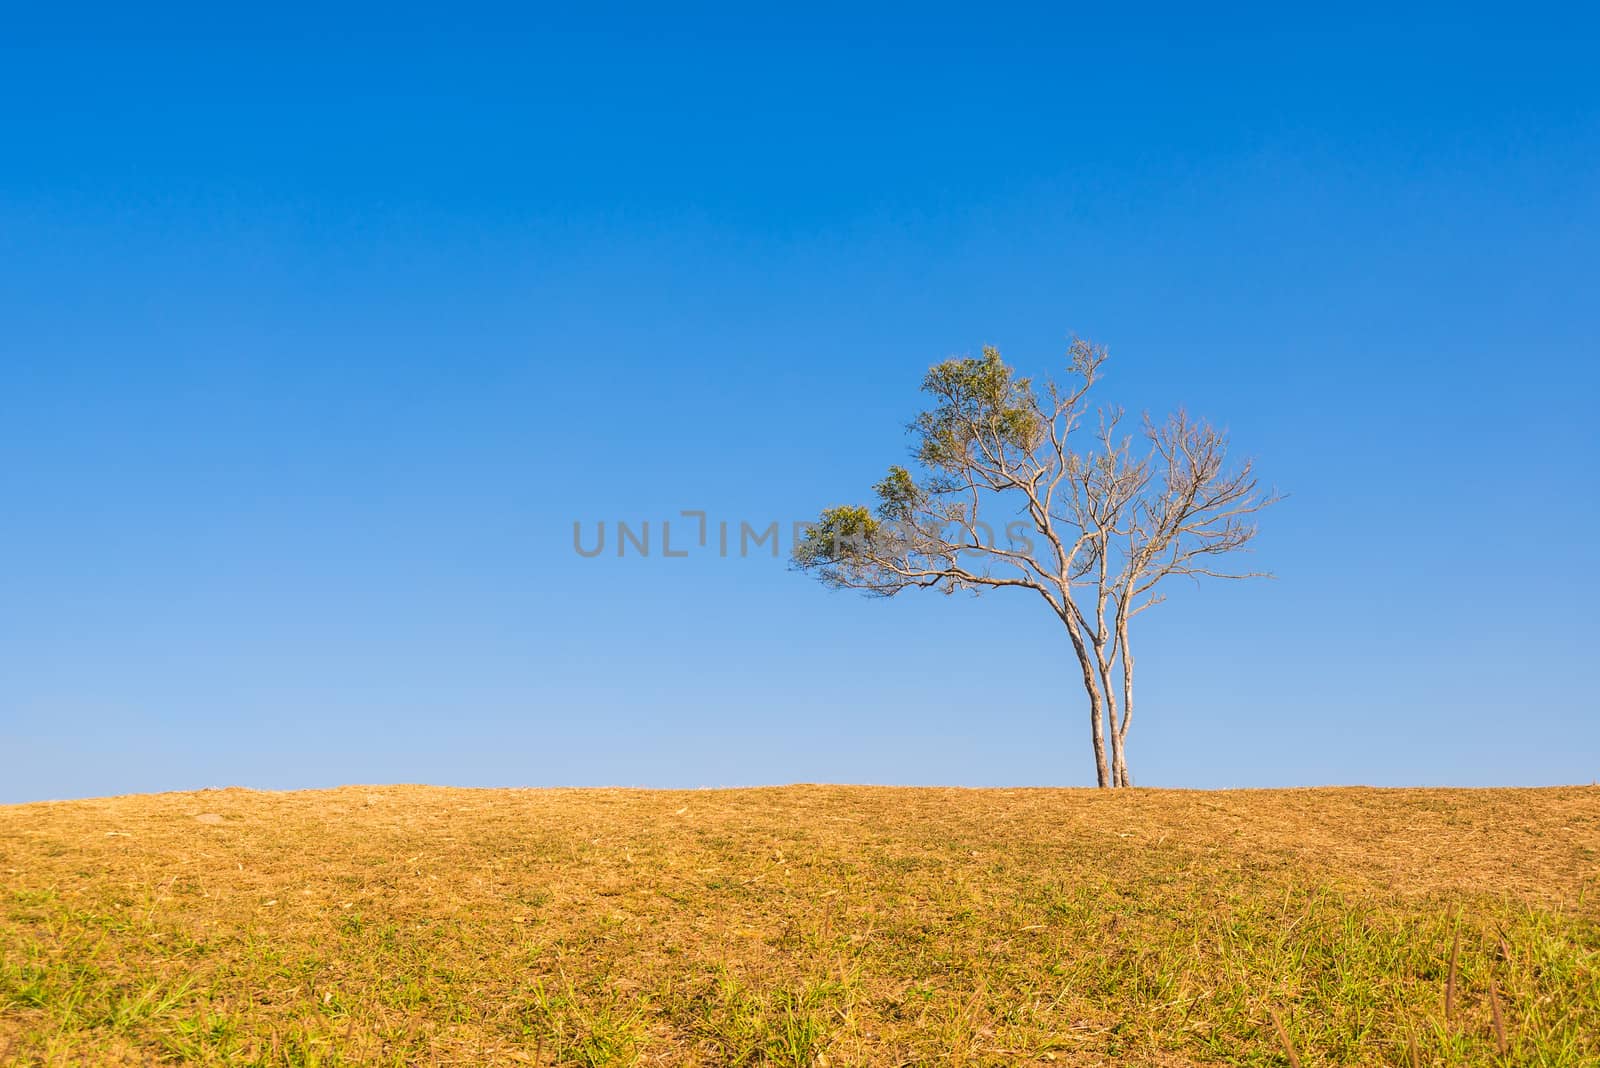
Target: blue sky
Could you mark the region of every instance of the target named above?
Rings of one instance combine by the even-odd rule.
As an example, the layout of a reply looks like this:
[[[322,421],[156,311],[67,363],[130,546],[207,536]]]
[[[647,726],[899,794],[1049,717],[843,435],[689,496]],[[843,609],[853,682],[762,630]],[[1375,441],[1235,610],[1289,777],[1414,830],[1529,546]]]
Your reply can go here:
[[[1104,398],[1135,410],[1183,405],[1222,424],[1290,499],[1266,517],[1257,559],[1277,581],[1184,589],[1144,620],[1131,769],[1145,786],[1589,783],[1600,771],[1595,567],[1600,231],[1600,23],[1572,12],[1495,21],[1455,7],[1410,20],[1144,11],[1125,22],[1039,11],[976,16],[918,6],[870,16],[842,7],[766,19],[742,9],[562,16],[266,10],[246,24],[205,8],[140,22],[123,13],[11,26],[0,47],[0,801],[226,785],[283,788],[358,782],[706,786],[797,781],[1091,784],[1085,708],[1064,634],[1031,597],[907,597],[879,603],[825,590],[770,558],[576,556],[572,523],[652,522],[701,508],[715,521],[787,522],[855,497],[904,453],[920,375],[932,361],[992,344],[1031,373],[1054,370],[1072,332],[1111,346]]]

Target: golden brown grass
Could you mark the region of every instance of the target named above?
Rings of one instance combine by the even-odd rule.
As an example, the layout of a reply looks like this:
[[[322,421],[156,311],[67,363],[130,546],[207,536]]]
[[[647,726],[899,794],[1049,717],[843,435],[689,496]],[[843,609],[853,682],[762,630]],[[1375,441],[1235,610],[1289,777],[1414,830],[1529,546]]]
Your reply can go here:
[[[295,793],[232,790],[0,807],[0,1063],[768,1065],[1191,1064],[1600,1065],[1600,790],[1152,792],[797,787],[738,791],[486,790],[386,787]]]

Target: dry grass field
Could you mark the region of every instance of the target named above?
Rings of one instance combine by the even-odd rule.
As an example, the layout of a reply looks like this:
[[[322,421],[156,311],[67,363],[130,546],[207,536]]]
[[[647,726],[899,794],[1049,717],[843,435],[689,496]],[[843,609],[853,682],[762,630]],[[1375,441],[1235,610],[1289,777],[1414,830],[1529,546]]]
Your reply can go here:
[[[290,793],[227,790],[0,807],[0,1064],[493,1065],[1192,1065],[1600,1065],[1600,789],[1196,792],[797,787],[733,791],[469,790],[401,786]]]

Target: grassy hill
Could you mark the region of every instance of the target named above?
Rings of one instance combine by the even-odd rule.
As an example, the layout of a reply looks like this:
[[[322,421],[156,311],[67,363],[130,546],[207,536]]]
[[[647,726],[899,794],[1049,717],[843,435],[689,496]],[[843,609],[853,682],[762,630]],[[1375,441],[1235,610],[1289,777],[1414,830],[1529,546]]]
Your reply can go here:
[[[733,791],[471,790],[400,786],[294,793],[229,790],[0,807],[0,1063],[771,1065],[1196,1064],[1597,1065],[1600,1057],[1600,789],[1216,792],[903,789],[811,786]]]

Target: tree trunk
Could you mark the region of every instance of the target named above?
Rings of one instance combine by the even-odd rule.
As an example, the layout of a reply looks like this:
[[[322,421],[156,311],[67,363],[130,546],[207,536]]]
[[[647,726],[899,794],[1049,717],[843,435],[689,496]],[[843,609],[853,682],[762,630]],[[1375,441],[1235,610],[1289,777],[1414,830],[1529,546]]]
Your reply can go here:
[[[1125,759],[1123,751],[1123,740],[1113,726],[1110,739],[1111,743],[1111,767],[1112,783],[1114,787],[1126,786],[1125,775]]]
[[[1119,614],[1119,623],[1117,637],[1121,662],[1123,690],[1122,720],[1114,728],[1114,774],[1120,786],[1132,786],[1128,771],[1126,757],[1126,739],[1133,712],[1133,680],[1134,664],[1128,634],[1126,617]]]
[[[1104,788],[1112,787],[1111,768],[1107,756],[1102,707],[1098,691],[1093,688],[1092,680],[1086,675],[1085,683],[1089,688],[1093,746],[1097,772],[1097,787]]]
[[[1127,785],[1124,775],[1123,743],[1125,735],[1119,728],[1118,704],[1112,677],[1113,663],[1106,658],[1104,647],[1098,644],[1095,648],[1098,669],[1098,677],[1103,694],[1104,714],[1110,741],[1110,775],[1112,788]]]
[[[1105,709],[1096,679],[1095,663],[1069,607],[1058,610],[1062,621],[1068,632],[1081,669],[1083,686],[1090,703],[1092,741],[1096,766],[1098,788],[1108,788],[1113,785],[1111,767],[1107,754],[1104,720]]]

